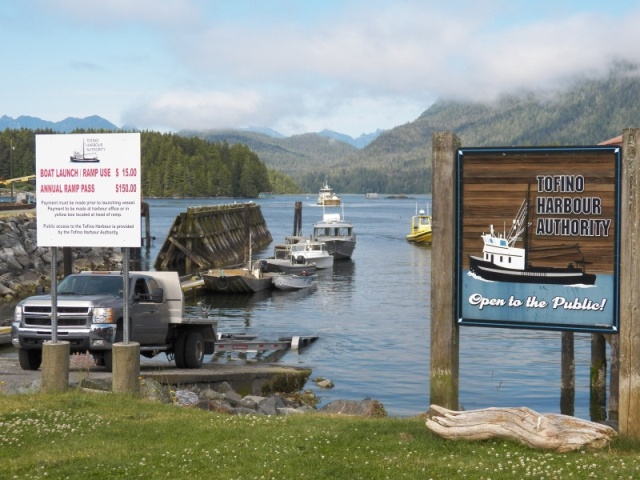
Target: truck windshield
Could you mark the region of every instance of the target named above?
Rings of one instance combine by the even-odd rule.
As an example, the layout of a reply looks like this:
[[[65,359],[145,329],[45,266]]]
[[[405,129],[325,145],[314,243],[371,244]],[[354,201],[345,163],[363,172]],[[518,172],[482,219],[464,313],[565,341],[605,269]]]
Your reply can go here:
[[[122,277],[116,276],[105,276],[71,275],[62,280],[58,286],[57,291],[57,295],[110,295],[122,297],[122,290],[123,284]]]

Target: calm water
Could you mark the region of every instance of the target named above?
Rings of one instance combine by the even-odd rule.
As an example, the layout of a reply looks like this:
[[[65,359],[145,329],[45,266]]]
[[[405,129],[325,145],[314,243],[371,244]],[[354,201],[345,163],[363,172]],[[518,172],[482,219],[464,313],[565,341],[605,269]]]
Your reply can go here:
[[[312,378],[323,377],[332,379],[336,388],[329,390],[316,389],[312,381],[308,384],[323,400],[376,398],[382,402],[390,415],[409,416],[425,411],[429,405],[429,374],[431,249],[408,243],[405,238],[416,208],[430,208],[430,196],[413,196],[408,199],[365,199],[363,195],[343,195],[345,218],[354,225],[358,235],[357,245],[352,261],[336,262],[332,270],[319,271],[318,289],[307,292],[274,292],[248,301],[223,295],[205,295],[189,300],[192,304],[199,301],[211,306],[211,312],[218,317],[220,331],[251,333],[269,339],[285,335],[318,335],[319,340],[300,353],[291,351],[270,360],[286,364],[310,366],[313,370]],[[560,412],[560,333],[464,327],[461,331],[460,366],[460,402],[467,409],[495,406],[527,406],[541,412]],[[302,201],[303,233],[310,234],[312,222],[321,218],[323,209],[314,205],[315,195],[303,196],[286,196],[257,200],[275,244],[292,232],[295,201]],[[218,200],[155,200],[149,200],[152,229],[157,240],[148,257],[152,264],[176,215],[190,206],[230,202]],[[590,334],[576,334],[576,416],[589,419],[589,380]],[[271,256],[272,245],[260,252],[254,252],[254,258]]]
[[[292,292],[272,292],[251,298],[212,294],[189,298],[190,305],[201,301],[211,307],[211,313],[219,319],[219,331],[256,334],[266,339],[292,335],[319,335],[319,340],[300,352],[289,351],[268,357],[264,360],[313,368],[312,378],[323,377],[333,380],[335,388],[328,390],[317,389],[312,381],[306,385],[322,397],[322,405],[336,399],[378,398],[392,416],[410,416],[426,411],[429,405],[429,377],[431,249],[408,243],[405,239],[415,207],[428,208],[430,197],[417,195],[407,199],[365,199],[363,195],[343,195],[345,218],[353,224],[359,237],[352,261],[336,262],[331,270],[319,271],[318,287],[312,291]],[[527,406],[541,412],[560,412],[560,333],[468,327],[462,327],[460,339],[460,400],[465,409],[499,406]],[[316,195],[257,199],[275,244],[292,232],[295,201],[302,201],[303,233],[310,234],[312,222],[321,218],[323,209],[314,205]],[[152,266],[175,216],[190,206],[225,203],[230,200],[204,199],[192,200],[150,199],[151,234],[157,238],[144,259]],[[589,380],[590,334],[575,334],[576,371],[576,416],[589,419]],[[259,252],[254,252],[254,258],[271,256],[272,245]]]

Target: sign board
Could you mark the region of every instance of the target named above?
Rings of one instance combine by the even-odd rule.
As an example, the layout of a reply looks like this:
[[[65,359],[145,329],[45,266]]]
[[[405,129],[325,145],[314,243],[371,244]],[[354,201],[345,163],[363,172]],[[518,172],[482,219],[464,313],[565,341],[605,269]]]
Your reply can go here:
[[[36,135],[36,197],[37,219],[37,245],[47,247],[140,247],[141,237],[140,133],[91,133],[87,134],[64,134]]]
[[[619,146],[601,147],[539,148],[461,148],[457,155],[458,194],[457,273],[457,316],[460,324],[485,326],[614,333],[618,331],[619,301],[619,272],[620,184],[621,152]]]

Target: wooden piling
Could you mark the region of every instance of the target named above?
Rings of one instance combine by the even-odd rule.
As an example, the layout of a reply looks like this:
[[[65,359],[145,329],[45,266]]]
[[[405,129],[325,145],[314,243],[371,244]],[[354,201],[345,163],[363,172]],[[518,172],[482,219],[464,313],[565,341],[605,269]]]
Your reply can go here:
[[[430,387],[430,403],[454,410],[459,410],[459,327],[456,320],[455,303],[456,281],[455,263],[456,227],[456,154],[461,142],[453,132],[433,132],[432,137],[432,161],[433,165],[432,190],[433,243],[431,249],[432,266],[431,271],[431,310]]]
[[[604,334],[598,334],[591,335],[591,364],[590,387],[590,416],[592,421],[602,421],[606,420],[606,347]]]
[[[609,392],[609,404],[608,419],[614,421],[618,421],[619,417],[619,349],[620,339],[619,335],[610,335],[610,369]]]
[[[573,416],[575,411],[575,369],[574,332],[562,332],[561,341],[561,387],[560,408],[561,414]]]

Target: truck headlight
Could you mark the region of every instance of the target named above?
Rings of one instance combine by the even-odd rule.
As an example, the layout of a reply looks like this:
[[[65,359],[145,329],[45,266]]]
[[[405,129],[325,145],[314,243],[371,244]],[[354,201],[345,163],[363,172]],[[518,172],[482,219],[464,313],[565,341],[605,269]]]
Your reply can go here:
[[[18,323],[21,323],[22,321],[22,307],[19,305],[17,305],[14,310],[14,321]]]
[[[92,323],[114,323],[113,310],[112,308],[93,308],[93,316]]]

